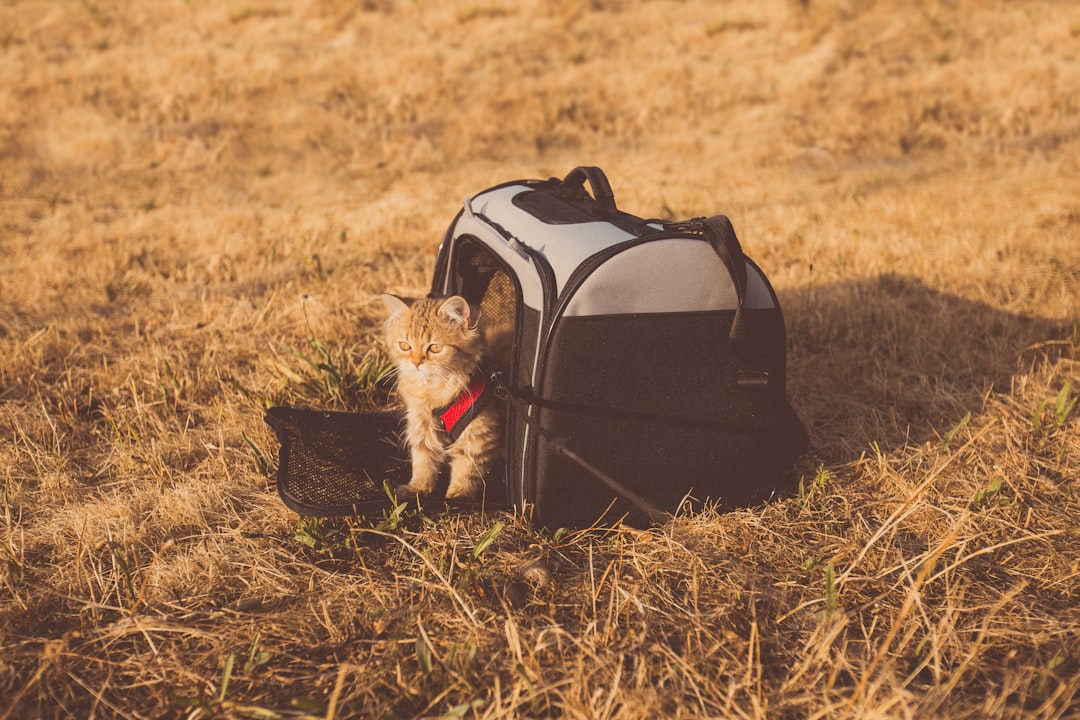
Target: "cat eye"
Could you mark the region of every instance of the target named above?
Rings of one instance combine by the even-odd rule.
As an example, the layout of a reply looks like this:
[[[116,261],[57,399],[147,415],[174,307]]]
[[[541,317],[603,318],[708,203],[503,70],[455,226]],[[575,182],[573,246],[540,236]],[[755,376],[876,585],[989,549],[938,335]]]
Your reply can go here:
[[[440,353],[443,349],[443,345],[438,343],[433,343],[428,346],[428,352],[433,353],[431,354],[436,354]]]
[[[405,352],[411,351],[411,345],[404,341],[399,341],[398,344],[399,349]]]

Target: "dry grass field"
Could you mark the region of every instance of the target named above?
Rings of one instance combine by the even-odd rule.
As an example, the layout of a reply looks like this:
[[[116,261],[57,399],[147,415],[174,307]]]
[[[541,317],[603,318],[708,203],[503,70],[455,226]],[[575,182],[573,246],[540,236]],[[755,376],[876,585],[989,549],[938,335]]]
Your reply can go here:
[[[1058,0],[443,0],[4,0],[0,19],[0,718],[564,717],[569,718],[1080,718],[1080,4]],[[371,373],[380,367],[378,291],[425,292],[440,238],[464,197],[503,180],[561,175],[580,163],[604,167],[621,207],[640,215],[678,218],[725,212],[778,291],[789,329],[790,397],[810,429],[813,451],[798,495],[738,512],[687,514],[653,530],[544,532],[511,512],[393,516],[379,525],[302,521],[282,505],[272,485],[277,443],[261,416],[274,403],[361,410],[370,403]]]

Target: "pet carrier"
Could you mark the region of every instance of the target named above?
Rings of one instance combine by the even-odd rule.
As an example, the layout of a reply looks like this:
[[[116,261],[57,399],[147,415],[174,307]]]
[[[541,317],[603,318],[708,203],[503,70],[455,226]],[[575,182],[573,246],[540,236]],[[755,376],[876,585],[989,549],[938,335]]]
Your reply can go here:
[[[623,519],[638,523],[655,520],[687,503],[711,501],[730,507],[763,501],[792,484],[795,460],[806,450],[806,433],[787,400],[785,326],[777,298],[764,274],[742,251],[730,221],[724,215],[678,222],[644,219],[619,210],[604,172],[595,167],[578,167],[562,179],[514,181],[490,188],[466,200],[440,245],[431,293],[462,296],[480,309],[483,322],[512,332],[512,357],[492,378],[507,404],[505,477],[496,493],[513,506],[530,509],[539,524],[574,527]],[[325,442],[286,409],[274,409],[269,417],[283,443],[278,485],[286,502],[300,513],[347,514],[363,504],[360,480],[351,481],[345,502],[313,500],[319,488],[340,474],[313,461],[301,467],[296,456],[319,455]],[[344,437],[329,444],[349,444],[349,433],[378,433],[377,452],[371,438],[356,439],[353,450],[327,461],[377,488],[384,478],[404,482],[400,450],[391,450],[392,414],[346,427],[346,418],[320,417]],[[288,450],[300,438],[304,453]]]

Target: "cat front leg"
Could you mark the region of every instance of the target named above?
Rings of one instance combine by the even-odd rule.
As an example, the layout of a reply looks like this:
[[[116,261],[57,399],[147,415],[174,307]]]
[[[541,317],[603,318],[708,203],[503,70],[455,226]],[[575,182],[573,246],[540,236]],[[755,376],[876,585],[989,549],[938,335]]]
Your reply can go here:
[[[447,498],[477,498],[482,494],[485,476],[502,454],[499,450],[500,417],[495,406],[490,406],[470,424],[449,450],[450,468],[450,480],[446,495]]]
[[[410,483],[397,487],[396,494],[399,500],[406,499],[419,495],[428,495],[435,489],[439,474],[440,468],[444,460],[443,455],[432,450],[427,443],[420,441],[415,441],[411,443],[412,473]]]
[[[478,498],[483,488],[483,469],[478,462],[478,458],[471,453],[459,449],[451,451],[450,462],[450,479],[446,495],[446,499],[457,498]]]
[[[446,451],[443,446],[442,439],[431,422],[419,412],[414,411],[409,413],[405,426],[405,444],[409,450],[409,456],[413,461],[413,474],[406,485],[397,486],[395,493],[398,500],[407,500],[416,496],[430,494],[438,482],[438,475],[446,459]]]

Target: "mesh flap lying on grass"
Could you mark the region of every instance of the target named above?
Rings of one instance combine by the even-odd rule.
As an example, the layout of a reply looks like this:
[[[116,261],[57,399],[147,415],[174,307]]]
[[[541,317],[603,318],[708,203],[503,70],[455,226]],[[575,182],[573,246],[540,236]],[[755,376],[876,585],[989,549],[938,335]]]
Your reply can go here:
[[[383,487],[384,480],[388,480],[395,486],[410,481],[411,464],[398,439],[403,425],[403,413],[392,411],[359,413],[335,412],[279,407],[268,409],[265,420],[275,432],[281,444],[277,487],[282,500],[289,508],[302,515],[314,517],[333,517],[374,514],[391,505]]]

